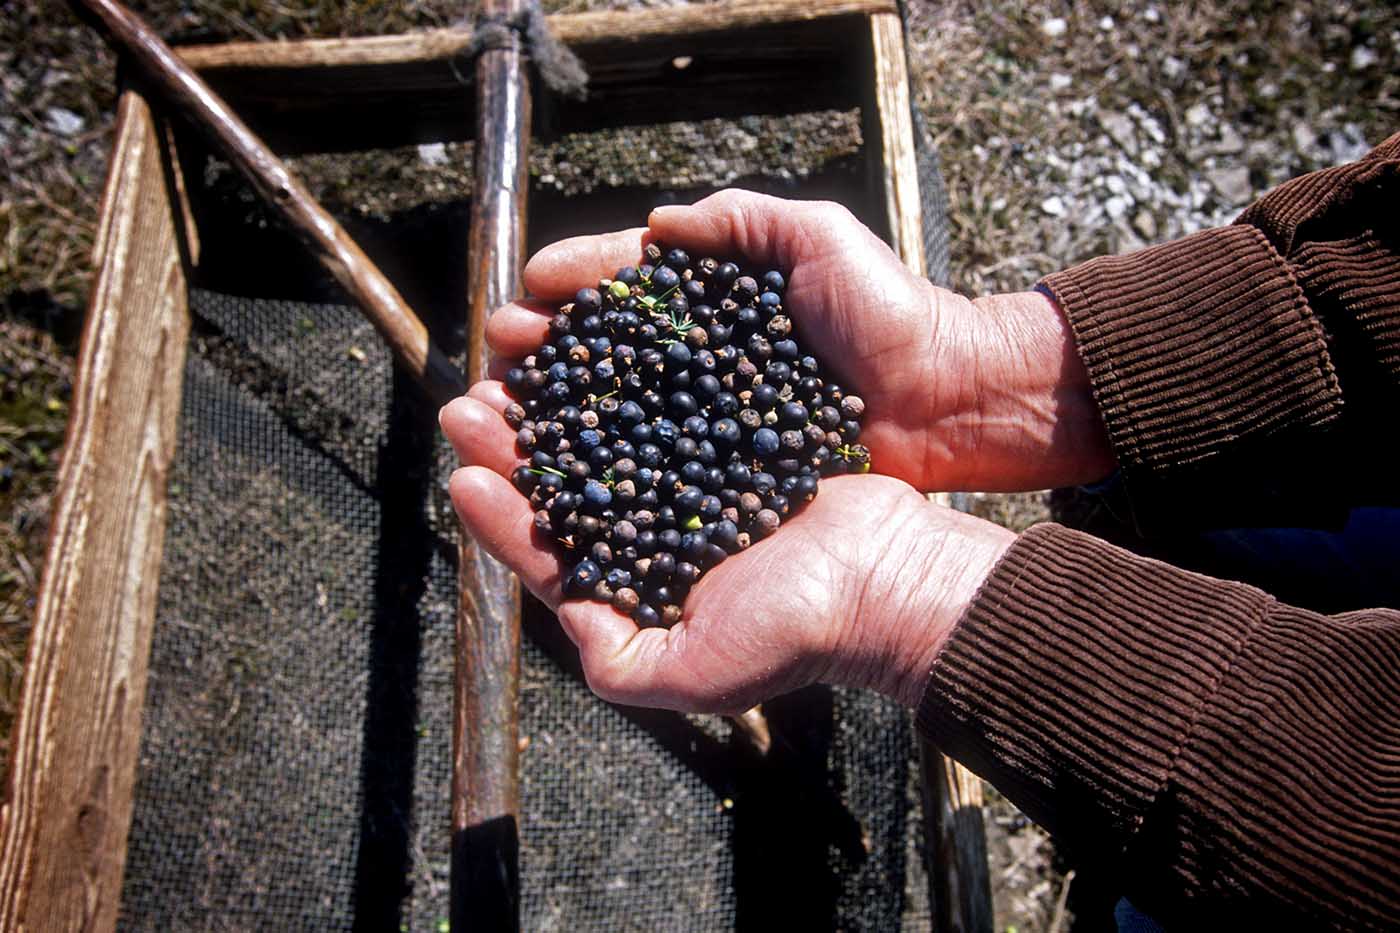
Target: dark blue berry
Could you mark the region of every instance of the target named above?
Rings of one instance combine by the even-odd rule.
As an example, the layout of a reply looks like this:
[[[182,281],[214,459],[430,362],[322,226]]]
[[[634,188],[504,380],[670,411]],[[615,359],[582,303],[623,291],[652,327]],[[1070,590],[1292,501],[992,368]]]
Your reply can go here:
[[[781,273],[775,270],[765,272],[763,279],[763,287],[768,291],[782,293],[785,288],[785,280]]]
[[[573,591],[582,594],[589,593],[602,577],[601,569],[593,560],[586,558],[577,563],[570,572],[569,582]]]
[[[728,520],[719,520],[715,525],[709,536],[709,541],[732,553],[737,549],[738,528],[734,523]]]
[[[707,495],[702,498],[698,511],[700,518],[706,522],[711,522],[720,518],[723,507],[717,496],[711,495]]]
[[[524,494],[529,495],[539,484],[539,476],[528,467],[522,465],[514,470],[511,477],[513,485]]]
[[[799,402],[787,402],[782,405],[779,411],[779,423],[790,426],[800,426],[806,424],[809,416],[807,408]]]
[[[732,392],[721,392],[710,404],[710,410],[721,417],[726,418],[732,418],[739,413],[739,401]]]
[[[681,341],[677,341],[668,345],[665,351],[665,357],[668,364],[680,368],[688,367],[692,359],[692,352],[686,344]]]
[[[742,434],[739,424],[734,419],[726,417],[718,420],[711,426],[710,436],[713,440],[721,445],[734,446],[741,440]]]
[[[700,508],[704,495],[699,487],[692,485],[686,485],[674,498],[675,508],[688,514],[697,514]]]
[[[663,293],[679,286],[680,282],[679,274],[675,270],[668,267],[663,266],[654,270],[651,277],[653,289],[659,292]]]
[[[754,453],[760,456],[771,456],[779,451],[780,441],[778,433],[769,428],[764,427],[757,430],[754,435],[752,442]]]
[[[778,402],[779,391],[776,387],[765,382],[754,386],[752,390],[750,405],[760,413],[772,410]]]

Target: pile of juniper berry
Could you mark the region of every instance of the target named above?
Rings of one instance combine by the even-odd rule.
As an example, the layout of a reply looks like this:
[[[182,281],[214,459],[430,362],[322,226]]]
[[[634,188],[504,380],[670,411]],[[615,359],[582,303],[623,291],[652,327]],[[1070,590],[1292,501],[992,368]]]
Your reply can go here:
[[[565,596],[602,599],[644,626],[676,623],[687,592],[705,571],[777,530],[781,522],[817,494],[819,475],[869,471],[869,452],[858,443],[864,402],[823,378],[819,362],[795,340],[793,323],[784,306],[785,278],[772,270],[756,281],[734,263],[705,258],[693,263],[685,251],[650,244],[640,266],[620,269],[614,278],[582,290],[550,320],[550,341],[507,373],[506,385],[515,400],[504,412],[529,463],[516,469],[512,482],[532,501],[537,531],[557,543],[566,566]]]

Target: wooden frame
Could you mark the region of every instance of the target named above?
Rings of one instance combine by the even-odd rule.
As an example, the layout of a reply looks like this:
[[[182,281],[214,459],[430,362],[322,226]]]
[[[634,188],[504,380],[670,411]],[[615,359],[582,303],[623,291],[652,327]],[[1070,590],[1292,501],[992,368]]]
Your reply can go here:
[[[0,928],[110,929],[116,923],[165,520],[165,477],[173,453],[187,331],[186,282],[199,251],[169,140],[141,93],[122,94],[112,167],[104,197],[95,261],[98,269],[75,385],[75,399],[15,739],[9,794],[0,813]],[[551,16],[550,26],[583,60],[591,75],[588,102],[556,107],[543,92],[534,123],[548,133],[746,114],[861,108],[870,172],[871,217],[912,270],[924,272],[919,191],[901,25],[893,0],[762,0],[643,11]],[[473,137],[476,114],[460,57],[472,38],[468,30],[442,30],[407,36],[191,47],[179,52],[257,133],[282,152],[365,149]],[[980,783],[927,747],[921,755],[933,795],[926,802],[932,906],[944,929],[990,930],[991,916],[980,822]],[[495,616],[519,612],[496,575],[483,588],[504,601]],[[519,263],[519,241],[505,265]],[[869,80],[850,81],[854,69]]]
[[[127,842],[165,522],[166,477],[175,446],[188,328],[186,270],[198,254],[168,137],[139,92],[126,91],[120,99],[114,153],[102,203],[94,256],[97,269],[83,337],[47,555],[13,741],[10,787],[0,817],[0,929],[111,929],[115,924]]]

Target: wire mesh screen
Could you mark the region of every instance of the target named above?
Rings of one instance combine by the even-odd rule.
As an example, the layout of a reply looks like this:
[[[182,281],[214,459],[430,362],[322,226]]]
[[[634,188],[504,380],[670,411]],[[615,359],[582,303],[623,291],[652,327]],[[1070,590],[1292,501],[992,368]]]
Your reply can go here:
[[[376,335],[286,234],[262,215],[239,186],[206,175],[196,203],[204,249],[195,289],[177,457],[170,476],[168,521],[122,911],[127,929],[444,929],[448,908],[450,758],[457,524],[445,492],[454,460],[437,433],[435,410],[394,367]],[[522,924],[528,930],[916,929],[927,928],[929,915],[909,718],[898,705],[873,695],[811,688],[766,704],[774,748],[761,757],[722,719],[613,707],[592,696],[580,677],[576,653],[541,606],[527,603],[521,688],[522,784],[521,844]],[[426,316],[441,345],[459,352],[467,207],[461,203],[411,211],[352,231]],[[539,198],[542,237],[568,233],[568,200]],[[854,162],[834,169],[837,180],[863,177]]]

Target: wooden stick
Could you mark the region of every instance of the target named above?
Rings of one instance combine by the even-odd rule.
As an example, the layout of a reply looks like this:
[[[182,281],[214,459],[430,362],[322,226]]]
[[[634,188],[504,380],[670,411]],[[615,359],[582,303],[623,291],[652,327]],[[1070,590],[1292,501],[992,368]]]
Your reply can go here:
[[[432,398],[441,404],[463,393],[466,384],[448,358],[430,342],[427,329],[390,282],[341,227],[268,148],[208,85],[143,22],[116,0],[72,0],[77,8],[95,18],[110,39],[140,67],[142,73],[165,95],[178,113],[191,119],[233,163],[300,237],[380,332],[400,364],[412,373]]]
[[[454,764],[452,794],[453,857],[451,879],[451,925],[454,930],[519,930],[519,891],[518,688],[520,669],[520,593],[515,576],[464,533],[460,545],[456,675],[454,685]],[[486,320],[495,308],[521,294],[531,117],[530,88],[518,35],[512,32],[510,47],[485,50],[477,59],[475,74],[477,123],[473,198],[469,242],[469,300],[467,377],[472,383],[484,375],[488,354],[484,338]],[[524,9],[524,0],[482,0],[480,15],[510,17]]]
[[[143,97],[127,90],[119,101],[114,151],[101,207],[94,252],[96,270],[74,380],[72,408],[58,482],[47,554],[11,749],[9,786],[0,813],[0,930],[111,930],[116,922],[131,814],[165,524],[167,472],[175,451],[189,322],[184,254],[192,259],[198,245],[182,222],[177,166]]]

